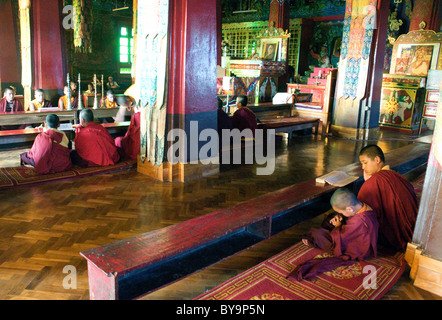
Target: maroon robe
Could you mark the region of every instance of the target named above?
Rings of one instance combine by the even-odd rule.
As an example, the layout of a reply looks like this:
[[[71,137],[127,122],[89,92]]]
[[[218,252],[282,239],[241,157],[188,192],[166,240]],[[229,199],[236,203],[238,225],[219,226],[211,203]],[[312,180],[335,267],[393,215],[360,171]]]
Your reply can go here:
[[[24,108],[22,104],[18,99],[14,99],[13,102],[12,112],[24,111]],[[4,98],[0,100],[0,112],[6,112],[7,101],[5,96]]]
[[[131,159],[136,159],[140,151],[140,112],[136,112],[132,117],[131,122],[127,131],[124,137],[117,137],[115,140],[115,146],[121,149],[122,153],[121,154]]]
[[[242,131],[247,128],[252,130],[253,136],[255,136],[255,130],[258,128],[257,121],[255,114],[249,108],[245,107],[241,107],[233,114],[232,119],[232,124],[233,128],[240,129],[238,130]]]
[[[313,259],[304,262],[297,266],[288,277],[293,277],[298,280],[309,279],[320,273],[332,270],[343,265],[351,265],[357,260],[364,260],[377,256],[377,251],[378,223],[375,212],[371,210],[361,212],[350,218],[348,218],[346,224],[334,229],[330,232],[325,229],[312,229],[311,232],[316,246],[333,254],[333,257]]]
[[[404,250],[409,242],[411,241],[418,211],[418,201],[413,186],[403,176],[392,170],[381,170],[369,178],[362,186],[358,194],[359,201],[366,203],[376,211],[379,223],[379,232],[396,250]]]
[[[24,112],[24,108],[22,104],[18,99],[14,99],[13,102],[12,111],[9,112]],[[5,126],[0,126],[0,130],[10,130],[23,129],[27,126],[25,125],[9,125]],[[7,101],[5,96],[4,98],[0,100],[0,113],[5,113],[6,111]]]
[[[33,160],[35,169],[37,173],[42,174],[61,172],[71,169],[72,165],[70,155],[70,151],[67,147],[60,144],[64,137],[63,133],[57,132],[49,128],[47,131],[39,134],[35,139],[32,147],[29,152],[24,154],[25,157]]]
[[[113,165],[117,163],[119,159],[119,155],[113,139],[109,132],[101,125],[94,122],[89,122],[86,127],[78,126],[76,130],[75,147],[75,151],[81,159],[87,162],[87,166],[104,166]]]

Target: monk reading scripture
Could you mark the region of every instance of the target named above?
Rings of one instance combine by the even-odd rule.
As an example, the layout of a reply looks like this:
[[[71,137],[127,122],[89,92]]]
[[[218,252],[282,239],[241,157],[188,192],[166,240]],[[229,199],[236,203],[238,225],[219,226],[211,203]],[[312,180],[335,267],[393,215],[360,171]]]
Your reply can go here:
[[[132,159],[137,159],[140,149],[140,108],[135,106],[133,116],[132,116],[130,124],[128,129],[124,137],[119,137],[115,138],[115,144],[119,152],[121,157],[126,157]]]
[[[298,265],[290,275],[299,280],[311,278],[322,272],[330,271],[340,266],[353,264],[355,261],[368,259],[377,256],[377,241],[379,224],[376,218],[376,213],[366,204],[359,201],[356,196],[349,190],[345,188],[340,188],[333,193],[330,202],[334,211],[346,217],[345,224],[341,224],[343,219],[336,219],[332,224],[336,226],[331,232],[324,228],[311,230],[313,244],[304,238],[302,243],[316,247],[333,254],[333,257],[312,259]]]
[[[232,124],[233,128],[239,129],[241,132],[245,129],[251,129],[253,136],[255,136],[255,130],[258,128],[256,116],[247,106],[248,101],[247,96],[243,95],[239,95],[237,98],[236,103],[238,110],[233,114],[232,119]]]
[[[91,109],[83,109],[80,113],[80,125],[76,128],[75,149],[71,153],[72,163],[83,167],[115,165],[119,159],[119,155],[116,147],[114,144],[114,140],[107,130],[100,124],[94,122],[94,116]]]
[[[404,250],[409,242],[411,241],[418,211],[418,201],[413,186],[401,175],[385,166],[385,159],[383,151],[376,145],[370,145],[363,148],[360,153],[359,157],[364,173],[364,177],[365,181],[358,193],[358,199],[363,202],[368,204],[376,211],[379,223],[379,235],[388,242],[387,244],[398,250]]]
[[[42,174],[61,172],[71,169],[72,165],[70,155],[70,142],[65,133],[57,129],[59,126],[59,117],[54,114],[49,114],[46,118],[44,132],[39,134],[34,141],[33,145],[29,152],[21,154],[21,164],[34,166],[37,173]]]

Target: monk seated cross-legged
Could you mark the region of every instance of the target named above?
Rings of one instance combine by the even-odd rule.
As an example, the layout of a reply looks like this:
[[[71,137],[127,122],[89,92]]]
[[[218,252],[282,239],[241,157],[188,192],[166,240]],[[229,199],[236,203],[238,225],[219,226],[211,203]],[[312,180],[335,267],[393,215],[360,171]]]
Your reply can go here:
[[[120,157],[116,147],[114,144],[114,140],[110,134],[102,125],[95,122],[93,112],[91,109],[83,109],[80,113],[80,124],[76,130],[76,136],[74,140],[75,146],[75,150],[71,151],[72,163],[82,167],[103,166],[114,165],[118,162]]]
[[[330,232],[330,228],[312,228],[309,233],[308,237],[302,240],[304,244],[321,249],[332,254],[332,257],[320,258],[312,259],[299,264],[289,276],[299,280],[311,278],[323,272],[330,271],[338,267],[352,264],[356,261],[368,259],[377,256],[377,241],[379,224],[376,218],[376,213],[366,204],[358,201],[356,195],[346,188],[340,188],[334,192],[330,200],[333,210],[343,216],[335,215],[327,217],[328,224],[334,227]]]
[[[379,223],[379,238],[380,242],[385,248],[389,247],[398,250],[405,250],[407,243],[412,241],[412,237],[418,211],[418,201],[412,184],[401,175],[385,166],[385,158],[382,150],[376,145],[368,145],[360,151],[359,157],[364,173],[364,177],[365,181],[359,191],[358,196],[359,200],[369,205],[376,211]]]
[[[70,141],[64,132],[58,130],[59,124],[59,117],[54,114],[49,114],[46,118],[44,132],[39,134],[34,141],[33,145],[29,152],[24,153],[20,155],[22,165],[30,165],[34,167],[37,173],[42,174],[61,172],[71,169],[72,165],[70,157]]]

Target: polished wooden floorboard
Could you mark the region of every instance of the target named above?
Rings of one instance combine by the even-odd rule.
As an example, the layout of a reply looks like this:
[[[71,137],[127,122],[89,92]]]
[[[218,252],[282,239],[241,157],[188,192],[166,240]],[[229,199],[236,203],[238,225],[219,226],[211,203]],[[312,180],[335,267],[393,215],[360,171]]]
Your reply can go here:
[[[106,174],[27,187],[0,190],[0,299],[89,300],[87,269],[86,261],[78,253],[84,250],[181,222],[261,195],[323,174],[329,171],[356,161],[358,152],[365,142],[356,140],[309,136],[296,138],[290,145],[285,140],[277,147],[275,173],[269,176],[257,176],[255,165],[224,169],[220,174],[187,183],[163,183],[155,181],[134,171]],[[143,299],[191,299],[297,242],[308,229],[318,223],[320,216],[292,228],[232,257],[143,297]],[[383,298],[403,300],[440,298],[413,286],[406,272],[397,285]],[[407,136],[390,134],[382,137],[378,144],[386,151],[413,143],[413,139]],[[1,165],[17,165],[17,156],[23,149],[0,152]],[[75,267],[77,279],[75,288],[66,288],[66,277],[72,275],[63,269],[67,266]]]

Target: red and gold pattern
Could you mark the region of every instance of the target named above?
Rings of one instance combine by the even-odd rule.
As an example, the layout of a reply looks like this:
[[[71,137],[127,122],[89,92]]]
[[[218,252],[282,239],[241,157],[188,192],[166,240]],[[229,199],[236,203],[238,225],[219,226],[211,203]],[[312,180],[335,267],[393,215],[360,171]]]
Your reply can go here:
[[[404,272],[405,265],[403,253],[398,253],[392,256],[381,256],[377,258],[359,262],[347,267],[341,267],[329,272],[322,274],[311,280],[298,281],[285,278],[299,263],[325,254],[322,250],[310,248],[299,242],[282,252],[237,276],[195,299],[202,300],[336,300],[378,300],[388,291]],[[371,274],[365,270],[366,265],[376,268],[376,286],[375,290],[363,284]]]
[[[75,167],[71,170],[57,173],[43,175],[36,173],[35,169],[33,168],[21,166],[22,167],[16,167],[0,168],[0,189],[8,188],[16,186],[23,186],[55,181],[59,180],[68,179],[96,174],[111,172],[133,168],[136,164],[136,160],[128,160],[126,161],[122,161],[113,166],[101,167],[91,167],[85,168]]]

